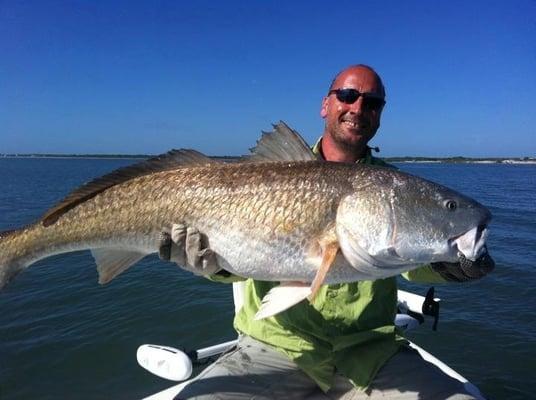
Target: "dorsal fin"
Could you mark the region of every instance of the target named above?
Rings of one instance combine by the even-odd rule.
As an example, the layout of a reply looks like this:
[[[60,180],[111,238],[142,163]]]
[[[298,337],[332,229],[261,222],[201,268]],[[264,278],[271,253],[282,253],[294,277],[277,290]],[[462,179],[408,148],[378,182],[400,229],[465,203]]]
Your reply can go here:
[[[251,162],[282,161],[303,161],[316,160],[317,158],[302,137],[295,131],[290,128],[282,120],[277,124],[273,125],[273,132],[263,132],[261,137],[257,142],[256,146],[250,150],[252,154],[245,158]]]
[[[82,203],[111,187],[135,178],[157,172],[176,169],[181,167],[190,166],[200,166],[210,164],[220,163],[194,150],[184,149],[178,150],[172,150],[165,154],[157,156],[129,166],[123,167],[83,185],[71,193],[58,204],[46,212],[42,219],[42,223],[44,227],[54,224],[60,216]]]

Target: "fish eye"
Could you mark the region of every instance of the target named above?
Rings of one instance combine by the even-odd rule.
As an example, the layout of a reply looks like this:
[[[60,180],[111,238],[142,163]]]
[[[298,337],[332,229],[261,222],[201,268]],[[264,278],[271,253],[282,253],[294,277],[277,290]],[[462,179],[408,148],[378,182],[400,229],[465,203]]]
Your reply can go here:
[[[444,203],[445,208],[450,211],[452,211],[456,210],[457,206],[457,205],[456,201],[452,200],[446,200]]]

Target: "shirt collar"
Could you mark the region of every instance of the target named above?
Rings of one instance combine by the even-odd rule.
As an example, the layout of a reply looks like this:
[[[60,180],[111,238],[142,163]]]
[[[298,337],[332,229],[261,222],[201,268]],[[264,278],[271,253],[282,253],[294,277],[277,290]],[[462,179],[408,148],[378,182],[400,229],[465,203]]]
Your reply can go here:
[[[323,160],[325,160],[322,150],[322,137],[320,137],[316,142],[312,148],[312,150],[313,154],[317,155],[317,157]],[[368,146],[367,145],[365,156],[357,160],[356,159],[356,163],[363,163],[368,164],[372,163],[373,156],[372,155],[372,149]]]

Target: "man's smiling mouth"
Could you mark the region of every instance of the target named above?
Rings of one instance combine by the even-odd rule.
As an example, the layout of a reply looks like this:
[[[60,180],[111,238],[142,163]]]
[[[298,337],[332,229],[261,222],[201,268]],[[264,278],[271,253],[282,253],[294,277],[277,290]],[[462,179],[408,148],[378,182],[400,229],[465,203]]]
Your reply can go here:
[[[364,124],[361,122],[357,120],[351,119],[342,119],[341,124],[351,129],[359,129],[364,127]]]

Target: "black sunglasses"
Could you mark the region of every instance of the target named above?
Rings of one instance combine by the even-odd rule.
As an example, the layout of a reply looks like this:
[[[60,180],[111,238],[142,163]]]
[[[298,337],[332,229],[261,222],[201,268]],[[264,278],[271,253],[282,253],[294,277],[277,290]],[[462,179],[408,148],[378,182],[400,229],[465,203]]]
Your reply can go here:
[[[352,104],[356,102],[359,97],[363,97],[363,106],[370,110],[377,111],[381,109],[386,103],[383,98],[373,94],[367,93],[362,93],[355,89],[351,88],[344,88],[340,89],[336,89],[328,91],[328,95],[335,94],[338,100],[346,104]]]

